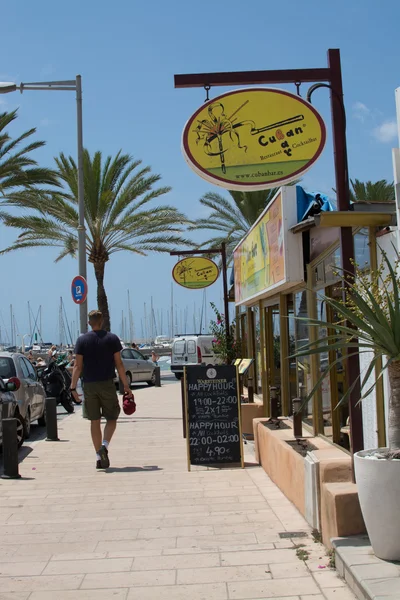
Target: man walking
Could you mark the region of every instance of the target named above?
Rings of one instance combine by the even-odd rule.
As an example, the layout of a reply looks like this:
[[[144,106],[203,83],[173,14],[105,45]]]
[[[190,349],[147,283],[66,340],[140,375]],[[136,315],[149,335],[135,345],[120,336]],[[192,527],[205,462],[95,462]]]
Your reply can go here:
[[[77,399],[76,385],[83,370],[84,402],[84,415],[91,423],[91,435],[96,454],[96,469],[106,469],[111,465],[108,456],[108,446],[115,431],[120,411],[120,407],[114,381],[116,369],[124,387],[124,392],[132,396],[126,376],[120,353],[122,346],[119,339],[116,335],[102,329],[103,321],[102,313],[98,310],[89,312],[89,325],[93,330],[78,337],[75,349],[76,356],[71,381],[71,392]],[[106,419],[103,437],[101,429],[101,416]]]

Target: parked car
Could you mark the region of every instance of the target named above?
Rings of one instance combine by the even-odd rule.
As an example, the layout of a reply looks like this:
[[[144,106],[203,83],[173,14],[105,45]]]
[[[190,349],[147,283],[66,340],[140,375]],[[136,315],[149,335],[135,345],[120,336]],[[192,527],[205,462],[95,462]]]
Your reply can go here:
[[[39,425],[45,425],[45,392],[43,386],[39,381],[35,369],[25,356],[18,353],[0,352],[0,376],[6,384],[10,381],[14,381],[19,385],[18,389],[14,392],[18,406],[18,410],[23,422],[23,431],[25,440],[30,437],[31,422],[38,421]]]
[[[17,400],[13,392],[17,391],[18,386],[16,382],[12,381],[6,384],[3,379],[0,378],[0,448],[3,443],[3,428],[2,424],[3,418],[17,418],[17,434],[18,448],[22,445],[24,439],[23,428],[23,420],[19,412]]]
[[[177,379],[182,379],[184,366],[200,364],[217,364],[221,361],[214,352],[212,335],[182,335],[175,337],[172,347],[171,364],[171,370]]]
[[[149,359],[149,357],[142,354],[137,350],[129,348],[124,348],[121,352],[121,357],[125,370],[129,385],[133,383],[146,382],[150,385],[155,385],[155,369],[156,365]],[[119,378],[116,372],[115,382],[118,383]]]

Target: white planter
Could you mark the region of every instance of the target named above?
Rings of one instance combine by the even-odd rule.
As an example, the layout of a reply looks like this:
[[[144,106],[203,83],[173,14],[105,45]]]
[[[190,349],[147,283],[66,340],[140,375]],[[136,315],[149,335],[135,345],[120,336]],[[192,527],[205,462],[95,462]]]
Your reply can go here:
[[[400,560],[400,520],[399,516],[400,488],[400,460],[387,460],[381,459],[377,460],[365,458],[365,456],[371,454],[372,450],[365,450],[354,454],[354,460],[355,474],[361,509],[373,550],[376,556],[385,560]]]

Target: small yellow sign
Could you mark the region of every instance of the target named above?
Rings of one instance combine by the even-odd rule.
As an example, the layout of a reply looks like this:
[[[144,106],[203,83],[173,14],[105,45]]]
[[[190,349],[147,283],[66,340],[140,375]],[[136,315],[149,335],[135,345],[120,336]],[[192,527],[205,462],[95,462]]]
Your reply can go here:
[[[202,257],[190,257],[179,261],[175,266],[172,272],[174,280],[180,285],[189,289],[201,289],[210,286],[218,279],[219,273],[218,266],[210,259]]]
[[[208,181],[225,188],[246,191],[267,189],[280,186],[298,178],[313,165],[320,155],[325,145],[326,131],[322,118],[312,105],[297,95],[282,90],[263,88],[249,88],[226,93],[202,105],[188,121],[183,132],[182,147],[184,156],[190,167],[200,176]]]

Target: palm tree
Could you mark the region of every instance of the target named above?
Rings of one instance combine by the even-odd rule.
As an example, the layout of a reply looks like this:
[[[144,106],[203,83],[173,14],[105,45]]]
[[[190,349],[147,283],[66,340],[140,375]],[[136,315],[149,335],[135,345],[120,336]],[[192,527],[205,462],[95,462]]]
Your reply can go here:
[[[184,224],[188,223],[186,217],[175,208],[168,205],[146,207],[150,202],[170,191],[169,187],[153,188],[160,179],[160,175],[150,174],[150,167],[138,168],[142,162],[120,152],[114,158],[110,156],[103,160],[101,152],[96,152],[92,157],[86,149],[84,155],[84,189],[85,217],[87,232],[87,253],[89,262],[93,263],[97,286],[98,308],[103,312],[105,329],[110,330],[110,317],[107,297],[104,285],[105,265],[114,252],[127,251],[144,256],[149,251],[166,252],[178,244],[190,245],[190,242],[180,236]],[[42,246],[53,246],[61,249],[56,262],[68,255],[74,257],[77,251],[78,203],[78,183],[77,166],[73,158],[61,154],[55,159],[58,169],[58,176],[65,185],[65,191],[21,194],[10,199],[9,204],[31,212],[18,216],[1,212],[0,217],[6,225],[22,230],[14,244],[2,251],[4,253],[23,248]]]
[[[364,182],[357,179],[351,180],[350,199],[353,202],[359,202],[363,201],[370,202],[395,202],[395,191],[393,183],[388,183],[387,180],[381,180],[374,182],[370,181]]]
[[[227,259],[228,265],[232,261],[234,248],[245,235],[279,190],[279,187],[265,190],[248,192],[244,191],[229,191],[231,198],[226,198],[217,192],[208,192],[200,199],[200,203],[212,210],[207,217],[196,220],[189,229],[213,230],[221,233],[204,242],[201,246],[220,246],[224,241],[226,245]],[[296,181],[290,185],[296,185]]]
[[[6,132],[6,128],[17,118],[17,110],[0,113],[0,199],[7,200],[10,195],[17,192],[33,186],[46,185],[57,185],[57,181],[56,174],[52,170],[38,167],[36,161],[30,156],[31,152],[44,146],[46,142],[42,141],[29,142],[27,146],[20,148],[21,143],[28,139],[36,132],[35,128],[30,129],[18,137],[14,139]]]

